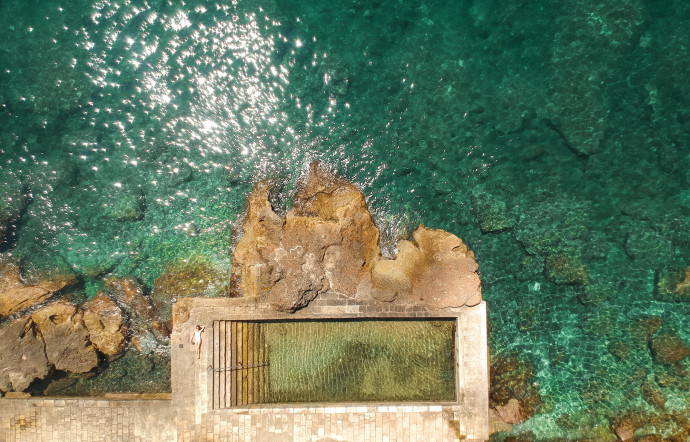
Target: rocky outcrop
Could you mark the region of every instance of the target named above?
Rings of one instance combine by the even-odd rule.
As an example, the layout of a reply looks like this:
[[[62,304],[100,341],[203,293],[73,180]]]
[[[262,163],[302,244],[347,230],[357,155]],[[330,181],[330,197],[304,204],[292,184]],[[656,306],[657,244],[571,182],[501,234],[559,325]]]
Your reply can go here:
[[[0,329],[0,379],[0,391],[21,391],[25,389],[36,379],[41,379],[48,375],[50,368],[44,349],[44,342],[37,333],[33,322],[30,318],[25,316]]]
[[[54,365],[56,369],[74,373],[85,373],[97,366],[98,362],[97,352],[89,340],[89,332],[83,321],[83,314],[74,304],[61,300],[50,304],[32,313],[31,318],[37,325],[45,343],[45,353],[50,363]]]
[[[270,186],[266,183],[259,184],[249,198],[247,211],[242,228],[243,236],[237,244],[233,258],[231,281],[231,296],[260,296],[280,311],[294,311],[305,306],[319,294],[330,290],[360,299],[374,298],[379,300],[422,303],[433,309],[478,304],[482,299],[477,265],[473,254],[459,239],[450,233],[421,226],[414,232],[412,241],[404,240],[399,243],[397,256],[392,260],[382,259],[379,246],[379,233],[367,208],[364,196],[354,185],[332,173],[322,163],[312,163],[308,174],[298,187],[293,208],[283,217],[274,212],[269,201]]]
[[[101,292],[84,305],[83,321],[89,335],[89,339],[100,352],[108,356],[114,356],[120,353],[124,350],[126,343],[126,329],[122,310],[118,307],[116,303],[105,294]]]
[[[60,278],[56,279],[42,281],[36,284],[26,284],[22,281],[18,267],[10,263],[0,263],[0,317],[14,314],[32,306],[46,301],[52,297],[55,293],[77,282],[76,278],[72,275],[66,275]]]
[[[421,224],[413,234],[413,241],[402,240],[398,244],[398,254],[395,260],[378,260],[372,272],[372,283],[374,287],[374,297],[378,297],[382,293],[393,292],[393,296],[387,294],[384,299],[397,298],[403,302],[421,301],[428,306],[434,309],[475,305],[482,301],[478,268],[473,254],[457,236],[441,230],[429,229]]]

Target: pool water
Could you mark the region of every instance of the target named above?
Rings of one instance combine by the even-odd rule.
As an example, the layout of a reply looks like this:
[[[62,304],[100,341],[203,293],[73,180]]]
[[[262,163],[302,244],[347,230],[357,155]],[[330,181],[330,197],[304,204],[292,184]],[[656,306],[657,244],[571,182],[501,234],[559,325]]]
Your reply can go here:
[[[532,415],[511,432],[538,438],[614,438],[611,428],[624,416],[645,416],[639,434],[672,435],[690,426],[688,358],[668,364],[659,360],[639,333],[674,337],[690,347],[690,305],[685,297],[664,296],[659,282],[690,266],[690,56],[690,2],[570,0],[559,2],[473,0],[418,2],[391,0],[172,2],[157,0],[67,0],[56,2],[2,0],[0,12],[0,255],[20,262],[26,280],[70,272],[81,282],[64,295],[79,303],[108,288],[107,278],[134,277],[155,297],[180,283],[169,274],[194,275],[193,292],[207,297],[221,294],[229,273],[233,230],[254,182],[270,178],[278,186],[273,203],[285,211],[296,181],[311,161],[320,158],[363,190],[382,234],[386,254],[420,222],[458,234],[477,255],[488,307],[492,361],[518,356],[530,366],[516,382],[537,391],[541,401]],[[168,387],[169,366],[155,353],[130,354],[85,382],[125,389]],[[143,373],[142,379],[119,383],[109,370]]]
[[[321,403],[338,402],[454,402],[456,393],[455,378],[455,342],[456,320],[440,320],[430,321],[404,320],[384,321],[369,320],[365,321],[301,321],[271,322],[262,324],[262,331],[265,335],[269,366],[268,403],[311,402]]]

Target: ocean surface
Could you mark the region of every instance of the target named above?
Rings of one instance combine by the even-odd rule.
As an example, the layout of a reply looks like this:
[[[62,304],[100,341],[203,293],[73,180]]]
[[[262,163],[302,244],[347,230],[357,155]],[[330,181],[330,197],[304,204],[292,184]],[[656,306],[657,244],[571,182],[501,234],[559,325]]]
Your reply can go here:
[[[0,0],[0,221],[5,222],[1,259],[18,261],[27,280],[71,272],[81,281],[63,295],[80,304],[104,289],[111,278],[137,278],[146,293],[186,275],[214,275],[197,283],[199,294],[219,294],[229,274],[233,230],[253,183],[266,178],[277,183],[275,206],[286,209],[297,179],[311,161],[321,159],[362,189],[382,231],[386,254],[419,223],[456,233],[476,253],[488,306],[492,360],[518,358],[521,374],[507,392],[520,400],[537,397],[530,417],[509,433],[529,438],[608,438],[621,419],[644,415],[638,434],[673,435],[690,426],[688,358],[666,363],[652,351],[651,335],[663,338],[677,347],[690,346],[690,295],[666,290],[690,265],[690,2],[682,0],[440,1],[371,0],[179,1]],[[40,384],[38,392],[169,389],[165,344],[146,355],[131,350],[93,379]],[[131,373],[147,373],[138,382]]]

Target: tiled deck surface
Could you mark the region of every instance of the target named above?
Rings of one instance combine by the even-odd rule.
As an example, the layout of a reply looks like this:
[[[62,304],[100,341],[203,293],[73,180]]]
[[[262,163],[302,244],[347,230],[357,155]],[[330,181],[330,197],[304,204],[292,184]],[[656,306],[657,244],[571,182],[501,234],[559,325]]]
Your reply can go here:
[[[213,410],[209,398],[212,391],[208,367],[213,359],[209,333],[202,349],[202,360],[196,360],[188,347],[189,333],[195,324],[209,325],[215,319],[265,319],[281,317],[264,306],[249,303],[241,298],[221,300],[196,298],[180,308],[176,305],[175,329],[171,338],[172,354],[172,400],[43,399],[0,399],[0,441],[242,441],[443,441],[488,439],[488,354],[485,304],[443,312],[432,312],[417,308],[412,309],[353,305],[346,299],[331,297],[292,315],[295,319],[309,317],[457,317],[457,402],[440,404],[304,406],[276,406]]]
[[[177,439],[174,414],[170,400],[142,400],[70,399],[4,399],[0,400],[0,441],[48,441],[52,442],[111,441],[173,441]]]

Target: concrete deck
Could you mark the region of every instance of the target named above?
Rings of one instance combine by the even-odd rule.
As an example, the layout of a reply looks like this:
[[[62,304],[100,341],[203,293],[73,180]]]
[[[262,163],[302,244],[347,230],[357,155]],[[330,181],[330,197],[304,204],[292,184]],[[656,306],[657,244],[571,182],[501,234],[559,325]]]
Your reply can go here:
[[[315,441],[324,440],[371,441],[426,441],[489,440],[488,393],[489,388],[486,303],[473,307],[429,311],[423,308],[378,304],[367,305],[355,304],[341,295],[331,294],[321,298],[294,314],[281,314],[248,298],[227,299],[193,298],[175,306],[174,330],[171,337],[172,371],[172,399],[168,400],[75,398],[71,399],[0,399],[0,440],[15,441],[72,441],[191,441],[208,440]],[[433,404],[344,404],[331,405],[310,404],[255,406],[240,408],[214,409],[211,400],[212,372],[207,369],[213,363],[210,333],[206,334],[201,359],[197,360],[188,347],[191,329],[197,324],[209,326],[215,320],[241,320],[327,318],[368,318],[412,317],[456,317],[458,322],[456,341],[456,402]]]

